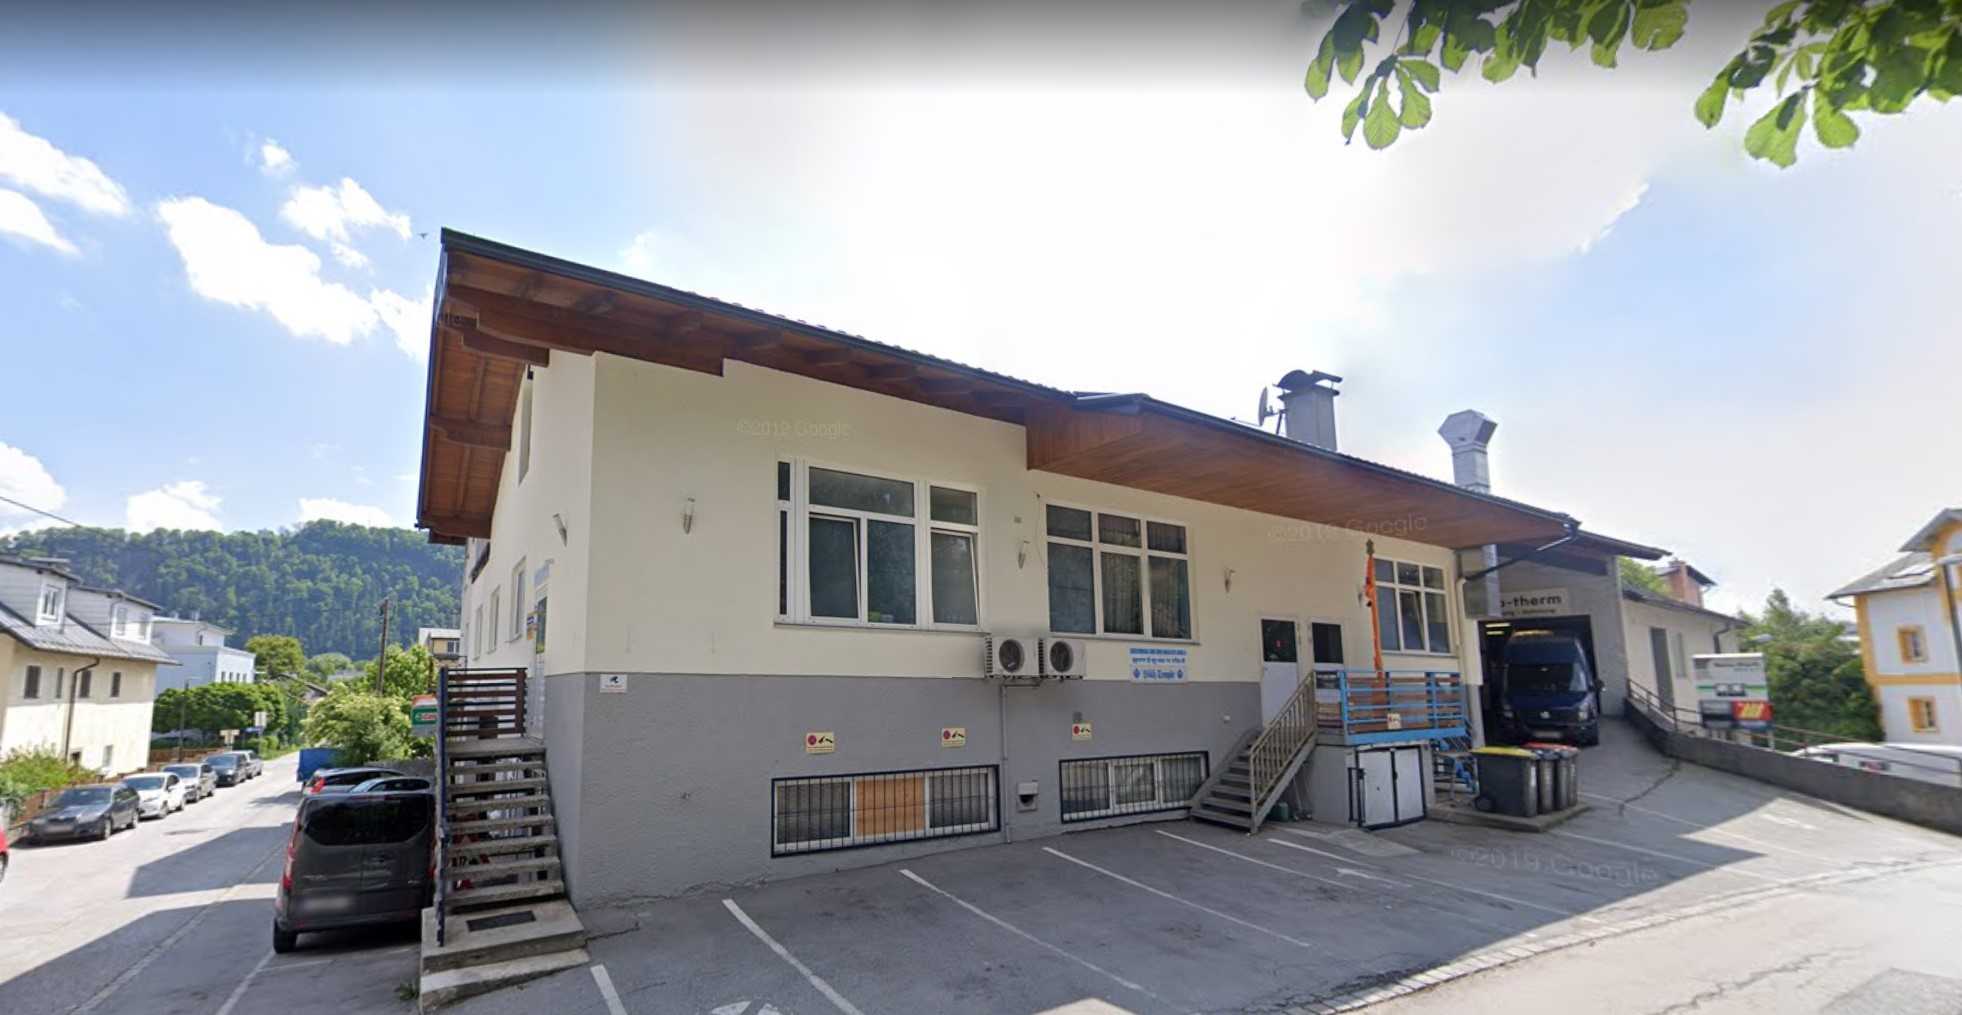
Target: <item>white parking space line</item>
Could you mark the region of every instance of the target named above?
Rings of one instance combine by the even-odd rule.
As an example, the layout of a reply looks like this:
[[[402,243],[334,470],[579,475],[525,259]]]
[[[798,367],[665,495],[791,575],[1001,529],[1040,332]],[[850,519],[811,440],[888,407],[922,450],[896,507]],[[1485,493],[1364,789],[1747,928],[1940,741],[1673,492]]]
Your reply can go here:
[[[1045,852],[1160,897],[1208,914],[1220,919],[1266,934],[1302,948],[1315,948],[1312,944],[1223,912],[1179,897],[1094,864],[1049,847],[1043,847]]]
[[[908,869],[901,869],[899,873],[910,880],[953,902],[969,912],[995,925],[1113,981],[1125,987],[1162,1003],[1163,999],[1143,986],[1107,970],[1060,947],[1043,940],[1028,932],[934,885]]]
[[[1381,870],[1379,866],[1349,857],[1320,850],[1293,842],[1277,839],[1269,835],[1266,841],[1325,857],[1343,864],[1352,864],[1356,867],[1371,870]]]
[[[1357,886],[1266,861],[1241,853],[1215,846],[1158,829],[1157,834],[1204,849],[1230,856],[1258,865],[1295,876],[1337,887],[1353,890],[1364,890]]]
[[[326,964],[335,961],[335,957],[322,957],[318,958],[286,962],[268,966],[265,972],[280,972],[286,970]]]
[[[769,947],[781,958],[804,976],[808,982],[846,1015],[865,1015],[858,1008],[840,994],[827,982],[794,956],[783,946],[773,938],[741,909],[733,899],[724,899],[724,906],[755,936]],[[624,1011],[615,1008],[616,1015],[624,1015]]]
[[[1550,833],[1557,836],[1634,852],[1669,860],[1720,873],[1725,873],[1770,882],[1778,879],[1732,866],[1713,864],[1645,847],[1587,836],[1559,829],[1548,829]]]
[[[1575,911],[1531,902],[1521,899],[1458,884],[1426,877],[1401,870],[1394,871],[1397,877],[1478,896],[1508,905],[1532,909],[1585,922],[1599,922],[1597,918]],[[1303,851],[1316,852],[1293,842],[1271,838],[1266,840],[1276,845]],[[1222,850],[1236,856],[1241,855]],[[1291,868],[1280,867],[1285,871]]]
[[[1749,844],[1774,854],[1780,852],[1793,856],[1803,857],[1838,866],[1853,862],[1846,858],[1836,858],[1819,855],[1760,840],[1744,834],[1686,819],[1615,798],[1583,791],[1582,795],[1612,803],[1618,807],[1659,818],[1714,835],[1719,835]]]
[[[275,953],[268,951],[234,989],[215,1015],[229,1015],[237,1005],[244,993],[253,981],[268,964]]]
[[[595,964],[589,967],[611,1015],[627,1015],[626,1010],[608,972],[602,964]]]

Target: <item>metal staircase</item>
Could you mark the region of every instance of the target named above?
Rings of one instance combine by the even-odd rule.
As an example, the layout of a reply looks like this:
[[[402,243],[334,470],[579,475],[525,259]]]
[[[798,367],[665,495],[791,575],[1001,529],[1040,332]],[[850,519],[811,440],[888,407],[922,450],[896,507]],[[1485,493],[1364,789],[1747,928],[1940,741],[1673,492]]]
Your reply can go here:
[[[1195,795],[1189,813],[1192,818],[1255,833],[1313,751],[1318,729],[1313,675],[1306,677],[1274,719],[1261,729],[1249,731],[1228,754],[1229,763],[1214,773]]]

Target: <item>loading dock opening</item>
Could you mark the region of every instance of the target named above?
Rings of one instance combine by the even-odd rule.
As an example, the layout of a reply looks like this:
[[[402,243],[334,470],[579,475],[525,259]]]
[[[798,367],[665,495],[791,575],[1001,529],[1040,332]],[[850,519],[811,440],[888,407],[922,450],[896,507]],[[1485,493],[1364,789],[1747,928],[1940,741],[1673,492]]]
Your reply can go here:
[[[1488,741],[1496,742],[1522,739],[1513,735],[1500,712],[1500,697],[1503,692],[1503,661],[1506,644],[1515,633],[1522,631],[1545,631],[1574,638],[1579,641],[1591,672],[1598,682],[1602,671],[1595,649],[1592,619],[1583,615],[1523,618],[1480,622],[1480,633],[1484,681],[1480,688],[1480,706]]]

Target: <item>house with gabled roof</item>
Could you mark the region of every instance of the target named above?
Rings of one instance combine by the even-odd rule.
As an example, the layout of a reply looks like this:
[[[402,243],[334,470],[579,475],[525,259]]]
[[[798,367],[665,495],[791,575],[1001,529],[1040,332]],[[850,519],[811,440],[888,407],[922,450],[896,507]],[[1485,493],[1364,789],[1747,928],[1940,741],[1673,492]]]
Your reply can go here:
[[[1828,598],[1853,604],[1865,673],[1879,707],[1887,742],[1962,744],[1962,508],[1947,508],[1939,512],[1898,548],[1899,556],[1833,592]]]

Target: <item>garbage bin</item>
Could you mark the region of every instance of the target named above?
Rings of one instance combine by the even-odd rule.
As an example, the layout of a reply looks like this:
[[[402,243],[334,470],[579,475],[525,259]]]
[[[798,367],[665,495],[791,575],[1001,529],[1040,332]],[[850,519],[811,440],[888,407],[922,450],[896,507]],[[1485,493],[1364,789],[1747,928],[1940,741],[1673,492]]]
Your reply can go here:
[[[1481,811],[1531,818],[1538,812],[1539,790],[1539,764],[1537,754],[1533,751],[1517,748],[1499,747],[1483,747],[1471,751],[1477,766],[1479,793],[1473,804]]]
[[[1541,814],[1573,807],[1578,803],[1577,759],[1580,752],[1578,748],[1561,744],[1533,742],[1523,746],[1537,754],[1541,783],[1537,797]]]

